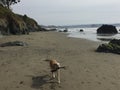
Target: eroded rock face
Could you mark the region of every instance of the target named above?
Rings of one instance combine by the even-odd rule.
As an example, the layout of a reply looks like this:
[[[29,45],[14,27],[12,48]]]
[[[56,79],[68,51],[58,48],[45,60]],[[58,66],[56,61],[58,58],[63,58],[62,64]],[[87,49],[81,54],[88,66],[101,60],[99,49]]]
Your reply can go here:
[[[26,23],[19,17],[17,16],[8,15],[7,17],[8,25],[9,33],[12,34],[25,34],[29,33]]]
[[[97,34],[117,34],[118,32],[115,26],[111,25],[103,25],[97,29]]]
[[[7,28],[8,27],[8,23],[6,19],[2,18],[0,18],[0,34],[4,34],[8,33]]]
[[[99,46],[96,51],[99,52],[113,53],[115,53],[120,54],[120,39],[115,39],[111,40],[108,44],[103,44],[99,45]]]

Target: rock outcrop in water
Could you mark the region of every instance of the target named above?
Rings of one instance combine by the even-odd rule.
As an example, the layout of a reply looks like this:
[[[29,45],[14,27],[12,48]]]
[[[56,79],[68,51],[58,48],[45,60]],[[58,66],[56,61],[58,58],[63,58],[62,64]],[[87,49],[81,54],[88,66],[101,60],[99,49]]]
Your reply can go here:
[[[108,44],[103,44],[99,45],[99,46],[96,51],[99,52],[113,53],[115,53],[120,54],[120,39],[115,39],[111,40]]]
[[[103,25],[97,29],[97,34],[117,34],[118,32],[115,26],[111,25]]]

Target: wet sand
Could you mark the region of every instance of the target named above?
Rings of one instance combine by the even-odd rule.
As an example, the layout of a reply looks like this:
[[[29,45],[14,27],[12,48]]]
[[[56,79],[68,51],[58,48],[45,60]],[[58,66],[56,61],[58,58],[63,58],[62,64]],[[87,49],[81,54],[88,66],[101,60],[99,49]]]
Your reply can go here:
[[[33,32],[35,33],[30,33],[30,35],[23,35],[19,36],[19,35],[8,36],[1,38],[0,39],[0,43],[2,43],[10,41],[17,41],[15,40],[22,41],[28,43],[28,46],[23,46],[25,47],[20,46],[2,47],[0,47],[0,90],[120,90],[120,55],[109,53],[99,53],[95,52],[96,49],[100,43],[99,42],[95,42],[83,39],[79,39],[67,37],[66,36],[65,34],[57,32]],[[58,60],[61,64],[61,66],[66,66],[66,70],[61,70],[61,83],[59,84],[56,83],[56,80],[50,80],[50,70],[48,62],[43,61],[48,58]]]

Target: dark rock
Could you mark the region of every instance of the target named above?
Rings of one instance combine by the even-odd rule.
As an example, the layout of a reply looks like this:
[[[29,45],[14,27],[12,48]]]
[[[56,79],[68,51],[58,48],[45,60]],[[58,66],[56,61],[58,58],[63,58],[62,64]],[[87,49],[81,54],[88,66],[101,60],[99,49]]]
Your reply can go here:
[[[100,47],[97,48],[97,52],[110,52],[111,50],[111,49],[110,45],[106,44],[102,44],[98,46]]]
[[[118,32],[115,26],[111,25],[103,25],[97,29],[97,34],[117,34]]]
[[[59,30],[59,32],[62,32],[62,30]]]
[[[99,45],[99,46],[96,51],[99,52],[107,52],[120,54],[120,40],[116,39],[111,40],[108,44],[103,44]]]
[[[85,30],[81,29],[80,28],[80,32],[83,32]]]
[[[41,27],[40,30],[41,31],[47,31],[49,30],[45,30],[47,29]]]
[[[64,30],[63,32],[68,32],[68,30]]]
[[[68,32],[68,31],[67,27],[64,31],[63,29],[63,32]]]
[[[11,42],[7,42],[2,44],[0,44],[1,47],[12,46],[28,46],[28,44],[24,42],[20,41],[15,41]]]

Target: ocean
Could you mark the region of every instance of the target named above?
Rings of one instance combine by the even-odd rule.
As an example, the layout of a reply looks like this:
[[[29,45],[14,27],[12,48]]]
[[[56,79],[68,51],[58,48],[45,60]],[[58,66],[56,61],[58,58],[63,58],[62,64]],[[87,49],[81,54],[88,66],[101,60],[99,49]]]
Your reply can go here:
[[[103,42],[107,42],[111,40],[112,39],[120,39],[120,27],[116,27],[118,31],[118,34],[107,34],[105,35],[101,34],[103,35],[98,35],[97,33],[97,29],[99,28],[95,27],[97,28],[67,28],[68,32],[65,33],[68,33],[68,37],[79,38],[87,39],[92,41]],[[62,31],[66,29],[58,29],[58,31]],[[82,30],[84,31],[79,31]]]

